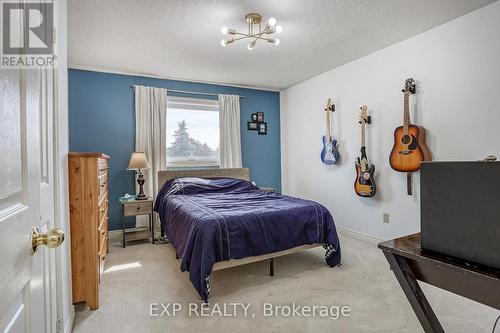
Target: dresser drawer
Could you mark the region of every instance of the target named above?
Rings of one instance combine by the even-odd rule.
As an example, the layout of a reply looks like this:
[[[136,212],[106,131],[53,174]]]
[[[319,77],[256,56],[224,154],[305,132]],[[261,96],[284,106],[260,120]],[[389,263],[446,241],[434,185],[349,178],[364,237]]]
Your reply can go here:
[[[98,207],[98,225],[100,225],[105,217],[107,217],[108,209],[108,205],[107,192],[104,197],[101,200]]]
[[[100,238],[99,244],[101,243],[102,239],[103,238],[107,239],[108,228],[109,218],[106,216],[99,226],[98,230],[99,236],[99,240]]]
[[[106,159],[99,158],[98,161],[98,175],[104,174],[103,173],[108,171],[108,163]]]
[[[101,200],[102,196],[107,192],[108,188],[108,174],[106,171],[105,173],[98,177],[98,184],[99,188],[98,190],[99,196],[99,200]]]
[[[108,182],[108,175],[107,171],[103,173],[98,176],[99,181],[100,185],[105,184],[109,183]]]
[[[106,256],[108,248],[107,233],[107,231],[101,231],[99,235],[100,244],[99,253],[100,256]]]
[[[152,202],[150,201],[148,202],[143,202],[145,203],[138,202],[128,203],[124,205],[124,216],[133,216],[140,215],[151,214],[153,210]]]
[[[101,226],[98,231],[99,233],[99,249],[98,253],[99,263],[99,276],[101,276],[104,270],[104,265],[108,250],[108,238],[107,234],[108,222],[107,217]]]
[[[99,282],[100,284],[100,279],[102,274],[104,271],[105,262],[106,258],[106,254],[102,255],[99,255]]]

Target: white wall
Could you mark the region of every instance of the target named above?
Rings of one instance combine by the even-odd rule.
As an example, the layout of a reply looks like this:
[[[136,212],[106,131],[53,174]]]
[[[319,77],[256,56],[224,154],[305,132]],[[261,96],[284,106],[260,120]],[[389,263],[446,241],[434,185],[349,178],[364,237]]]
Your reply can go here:
[[[395,127],[402,125],[402,90],[405,78],[412,77],[418,81],[417,94],[410,103],[412,123],[424,125],[428,132],[428,143],[435,160],[478,160],[489,154],[500,156],[500,2],[495,3],[426,32],[329,71],[281,92],[281,114],[282,184],[284,193],[318,201],[330,209],[338,226],[379,238],[385,239],[419,231],[420,225],[419,198],[419,176],[414,176],[414,197],[406,196],[406,176],[391,169],[388,162]],[[357,197],[353,191],[354,173],[353,162],[359,151],[359,107],[364,104],[368,107],[374,123],[367,128],[368,155],[379,170],[376,175],[379,192],[376,197],[369,199]],[[341,165],[325,166],[320,162],[321,138],[325,131],[325,117],[323,109],[328,97],[333,97],[338,110],[334,114],[334,136],[340,141]],[[390,214],[390,224],[383,224],[382,216],[386,212]]]

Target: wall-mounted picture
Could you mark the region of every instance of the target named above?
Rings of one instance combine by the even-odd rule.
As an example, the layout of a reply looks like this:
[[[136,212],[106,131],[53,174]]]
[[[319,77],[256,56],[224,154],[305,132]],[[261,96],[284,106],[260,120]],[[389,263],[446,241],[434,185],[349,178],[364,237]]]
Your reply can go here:
[[[262,112],[257,112],[257,120],[259,123],[264,122],[264,113]]]
[[[267,124],[264,120],[264,112],[256,112],[251,114],[251,120],[247,122],[247,130],[252,130],[257,131],[259,135],[267,135]]]
[[[248,121],[247,124],[247,129],[250,130],[259,130],[259,123],[251,121]]]
[[[258,132],[259,135],[267,135],[267,123],[265,122],[261,122],[263,123],[259,123]]]

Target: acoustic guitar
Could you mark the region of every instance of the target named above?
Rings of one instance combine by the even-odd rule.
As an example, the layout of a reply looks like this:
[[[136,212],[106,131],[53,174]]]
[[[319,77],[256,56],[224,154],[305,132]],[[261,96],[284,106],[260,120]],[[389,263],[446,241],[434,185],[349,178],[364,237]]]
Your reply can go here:
[[[404,89],[402,90],[404,98],[404,119],[403,126],[397,127],[394,132],[394,144],[389,159],[390,165],[395,171],[411,173],[420,170],[420,162],[431,160],[431,154],[425,143],[425,131],[424,127],[411,124],[410,120],[409,105],[409,98],[410,94],[415,94],[416,90],[415,81],[411,78],[405,81]]]
[[[356,172],[356,177],[354,187],[356,194],[362,197],[373,197],[376,193],[376,186],[374,178],[375,166],[369,163],[366,152],[365,134],[365,130],[366,124],[371,124],[371,117],[367,115],[367,106],[362,106],[361,109],[359,122],[361,126],[361,150],[360,148],[361,155],[356,158],[355,166]]]
[[[332,104],[331,98],[329,98],[325,109],[326,115],[326,135],[323,136],[322,140],[323,144],[323,148],[321,152],[321,159],[324,164],[329,165],[335,164],[339,160],[340,156],[339,152],[337,148],[337,140],[334,139],[331,134],[331,126],[330,113],[335,111],[335,106],[336,105]]]

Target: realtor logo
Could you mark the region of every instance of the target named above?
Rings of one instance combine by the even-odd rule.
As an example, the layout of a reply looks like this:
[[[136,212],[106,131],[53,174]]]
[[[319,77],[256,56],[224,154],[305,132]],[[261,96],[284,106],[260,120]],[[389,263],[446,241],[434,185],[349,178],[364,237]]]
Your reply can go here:
[[[54,65],[55,58],[53,54],[54,48],[54,42],[53,37],[54,31],[53,3],[41,1],[37,2],[23,2],[1,1],[2,34],[1,67],[20,67],[43,68]]]

